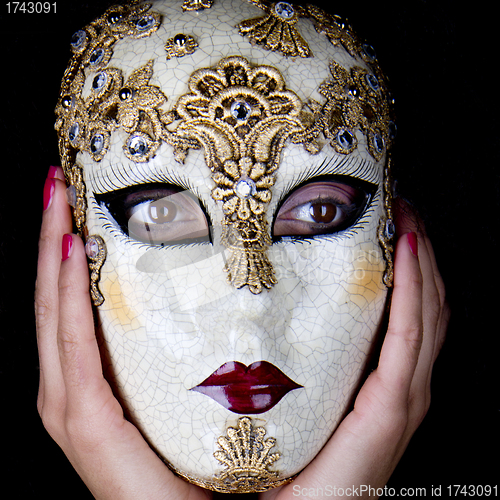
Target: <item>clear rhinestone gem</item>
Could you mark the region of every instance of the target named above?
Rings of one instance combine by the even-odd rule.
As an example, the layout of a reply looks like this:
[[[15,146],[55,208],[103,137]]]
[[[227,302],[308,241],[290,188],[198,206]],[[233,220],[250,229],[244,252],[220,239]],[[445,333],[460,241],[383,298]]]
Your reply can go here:
[[[392,219],[387,219],[386,223],[385,224],[385,235],[387,239],[392,239],[395,235],[396,230],[395,227],[394,223]]]
[[[337,141],[340,146],[343,150],[348,151],[353,147],[355,140],[355,138],[353,134],[347,129],[342,129],[338,132],[337,137]]]
[[[284,19],[288,19],[292,18],[294,14],[294,10],[292,5],[288,3],[284,2],[278,2],[275,7],[275,11],[278,16]]]
[[[87,35],[85,31],[81,30],[79,30],[72,35],[71,41],[71,45],[74,49],[78,49],[82,48],[85,44]]]
[[[373,142],[375,148],[378,153],[382,153],[383,152],[385,147],[385,143],[383,137],[379,134],[378,133],[374,135]]]
[[[75,124],[72,124],[68,132],[68,137],[70,141],[74,146],[79,135],[80,130],[79,125],[78,123],[73,123]]]
[[[107,77],[106,73],[101,73],[97,74],[93,81],[92,86],[92,87],[95,91],[99,91],[100,90],[105,86],[107,81]]]
[[[143,137],[139,136],[133,136],[129,138],[127,144],[127,148],[131,155],[137,157],[145,155],[148,151],[148,146],[146,141]]]
[[[76,208],[77,202],[77,195],[76,188],[72,185],[70,185],[66,190],[66,198],[68,203],[71,207]]]
[[[86,254],[90,259],[94,259],[98,257],[99,253],[99,245],[95,237],[89,237],[86,243],[85,248]]]
[[[99,154],[103,150],[105,142],[103,134],[98,133],[91,139],[90,146],[91,152],[95,154]]]
[[[239,198],[247,199],[256,193],[256,188],[255,184],[252,180],[247,178],[248,179],[242,179],[236,184],[235,188],[235,192]]]
[[[175,36],[173,40],[176,46],[180,47],[184,47],[187,41],[187,36],[181,33]]]
[[[367,44],[363,44],[362,48],[363,50],[363,52],[368,58],[369,59],[373,61],[376,59],[376,54],[375,50],[371,45]]]
[[[129,99],[132,95],[132,90],[126,87],[124,88],[122,88],[119,93],[119,96],[122,101]]]
[[[372,74],[367,74],[365,78],[369,86],[373,91],[378,92],[380,88],[380,85],[378,79]]]
[[[152,16],[144,16],[136,21],[135,23],[136,27],[139,31],[143,31],[147,30],[152,27],[155,23],[155,18]]]
[[[231,109],[231,114],[235,119],[239,121],[243,121],[247,120],[251,113],[252,108],[249,104],[243,101],[237,101],[232,104]]]
[[[105,54],[105,50],[101,48],[96,48],[91,54],[89,59],[89,63],[94,66],[98,65],[99,64],[103,61]]]

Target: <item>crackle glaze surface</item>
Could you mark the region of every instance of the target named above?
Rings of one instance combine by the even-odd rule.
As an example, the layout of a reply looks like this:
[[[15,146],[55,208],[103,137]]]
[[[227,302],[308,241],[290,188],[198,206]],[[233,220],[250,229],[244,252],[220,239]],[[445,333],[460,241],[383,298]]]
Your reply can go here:
[[[77,159],[83,167],[88,206],[86,226],[90,235],[102,236],[108,252],[98,284],[104,300],[97,312],[119,392],[134,422],[157,452],[181,473],[209,483],[224,468],[214,457],[218,438],[241,417],[205,395],[191,390],[226,362],[236,361],[249,365],[260,360],[270,362],[301,387],[288,393],[272,409],[251,417],[255,425],[261,426],[274,438],[281,457],[270,467],[283,479],[300,472],[322,448],[338,424],[356,390],[382,316],[387,290],[383,282],[385,263],[377,234],[381,218],[385,217],[383,187],[385,156],[378,162],[369,154],[366,135],[357,130],[358,147],[349,155],[341,155],[326,143],[318,154],[310,154],[299,144],[288,143],[283,150],[270,202],[266,208],[267,221],[273,221],[280,202],[292,186],[321,175],[349,176],[376,185],[375,193],[355,225],[337,233],[302,240],[286,237],[273,243],[268,252],[278,283],[259,294],[229,285],[223,268],[227,250],[219,243],[224,212],[211,195],[214,183],[202,149],[190,149],[183,164],[175,161],[173,147],[164,141],[149,162],[136,163],[124,156],[123,147],[128,135],[121,129],[112,133],[108,152],[100,162],[93,161],[88,152],[80,152]],[[120,68],[126,80],[136,69],[153,60],[153,75],[149,83],[159,88],[168,99],[164,109],[169,110],[188,89],[188,80],[196,68],[213,68],[225,57],[236,55],[246,58],[251,64],[265,64],[278,69],[290,90],[296,93],[304,104],[310,99],[325,101],[318,89],[330,75],[330,62],[335,61],[345,68],[367,65],[317,31],[309,18],[299,18],[297,26],[312,51],[313,58],[292,58],[266,49],[241,35],[236,27],[242,21],[262,15],[262,10],[248,1],[224,0],[205,10],[183,12],[181,1],[154,1],[152,9],[164,16],[160,27],[149,36],[135,40],[125,38],[117,41],[107,68]],[[213,243],[158,247],[135,241],[122,232],[95,196],[135,185],[155,182],[188,186],[202,202],[213,224]],[[180,32],[193,37],[199,45],[193,53],[167,59],[164,44]],[[90,96],[95,71],[87,70],[83,97]]]

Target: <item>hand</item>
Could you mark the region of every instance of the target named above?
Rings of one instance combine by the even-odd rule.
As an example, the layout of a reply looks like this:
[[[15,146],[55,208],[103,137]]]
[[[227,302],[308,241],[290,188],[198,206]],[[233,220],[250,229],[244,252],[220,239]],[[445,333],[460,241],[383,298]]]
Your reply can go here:
[[[321,452],[294,482],[280,489],[268,491],[261,496],[266,500],[283,500],[310,496],[309,491],[328,487],[336,498],[334,487],[345,490],[338,497],[345,498],[347,489],[364,486],[373,488],[363,492],[365,497],[377,497],[377,489],[384,487],[398,463],[412,436],[422,421],[430,405],[430,384],[432,368],[443,343],[449,316],[449,309],[446,303],[444,286],[438,270],[430,241],[424,232],[418,230],[419,225],[415,216],[408,215],[410,211],[408,206],[398,200],[396,204],[398,240],[395,255],[395,280],[388,328],[380,355],[378,368],[370,375],[360,390],[351,413],[345,418]]]
[[[45,428],[62,449],[94,496],[99,499],[155,499],[168,498],[196,500],[209,498],[209,492],[187,483],[173,475],[150,448],[136,428],[124,418],[123,411],[103,376],[100,355],[94,331],[92,308],[89,293],[89,275],[83,243],[77,236],[66,234],[72,231],[71,215],[65,196],[65,185],[62,169],[51,167],[44,191],[44,209],[39,249],[38,272],[35,303],[40,364],[40,383],[38,399],[38,409]],[[63,259],[61,263],[61,241],[63,241]]]

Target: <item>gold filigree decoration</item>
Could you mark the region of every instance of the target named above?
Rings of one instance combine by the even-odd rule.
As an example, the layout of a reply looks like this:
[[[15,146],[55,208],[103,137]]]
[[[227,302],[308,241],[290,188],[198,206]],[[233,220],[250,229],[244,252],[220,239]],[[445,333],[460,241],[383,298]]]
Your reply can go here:
[[[266,431],[263,427],[253,427],[251,419],[247,417],[239,418],[238,428],[228,427],[226,436],[222,436],[217,440],[220,450],[215,452],[214,456],[225,468],[218,476],[219,490],[235,493],[261,492],[277,486],[283,484],[283,480],[279,478],[279,472],[268,470],[282,455],[278,452],[270,453],[277,441],[273,438],[265,439]]]
[[[180,33],[166,41],[165,47],[164,47],[167,53],[166,59],[169,60],[174,57],[182,57],[194,53],[197,48],[198,48],[198,44],[192,36]]]
[[[90,281],[90,293],[94,306],[100,306],[104,302],[104,298],[101,293],[98,287],[100,276],[100,272],[106,258],[106,247],[104,241],[100,236],[92,235],[87,238],[85,247],[87,256],[89,260],[89,268],[91,272]]]
[[[69,168],[66,175],[68,186],[69,184],[68,190],[71,190],[73,195],[73,199],[71,204],[73,208],[73,219],[74,219],[78,234],[82,235],[85,227],[86,219],[87,202],[85,194],[86,192],[83,174],[83,170],[81,166],[76,164]]]
[[[267,13],[263,16],[243,21],[238,26],[240,33],[247,36],[253,41],[258,44],[262,44],[266,49],[280,52],[287,56],[311,57],[312,53],[307,43],[296,28],[297,20],[302,16],[307,15],[307,10],[303,7],[285,2],[270,2],[258,0],[260,1],[251,1]]]
[[[181,121],[175,132],[177,138],[197,140],[204,148],[206,162],[212,172],[212,178],[215,184],[212,194],[213,199],[221,202],[224,215],[222,241],[230,251],[230,256],[226,264],[229,282],[238,288],[248,285],[252,293],[260,293],[263,288],[270,288],[277,282],[266,252],[271,243],[265,211],[271,199],[271,188],[275,182],[275,173],[279,165],[280,155],[286,140],[305,130],[301,101],[295,93],[286,89],[284,80],[277,69],[267,66],[252,67],[244,57],[232,56],[221,60],[215,69],[206,68],[195,71],[189,81],[190,92],[179,99],[175,108]],[[175,147],[175,154],[183,158],[186,154],[184,144],[180,142]]]
[[[392,160],[389,153],[384,172],[384,182],[383,189],[385,216],[381,218],[378,230],[378,239],[383,250],[386,263],[386,267],[383,278],[384,284],[388,287],[393,287],[394,271],[394,265],[393,261],[395,228],[392,209],[393,191],[391,172],[391,166]]]
[[[92,95],[89,102],[82,99],[82,91],[85,80],[85,71],[92,70],[97,73],[107,66],[112,55],[114,43],[123,38],[128,37],[137,39],[149,36],[158,29],[161,21],[161,15],[150,10],[152,5],[134,2],[130,5],[115,5],[106,10],[104,14],[84,28],[73,35],[71,45],[73,56],[63,78],[60,97],[56,109],[57,120],[55,127],[59,135],[59,146],[63,168],[66,174],[72,166],[79,151],[88,151],[96,161],[101,160],[109,146],[109,134],[113,129],[112,122],[106,119],[112,115],[112,109],[101,104],[103,95],[111,89],[108,84]],[[98,129],[99,133],[91,133]]]
[[[159,88],[149,84],[153,71],[153,61],[149,61],[146,65],[134,71],[124,83],[121,69],[105,68],[93,77],[92,92],[85,101],[81,96],[84,80],[82,71],[78,74],[71,88],[71,97],[60,102],[59,117],[56,128],[60,134],[74,150],[88,152],[96,162],[101,161],[109,148],[111,133],[121,127],[130,135],[123,147],[126,156],[134,162],[146,162],[154,155],[160,144],[163,133],[162,119],[167,115],[161,108],[168,100]],[[70,103],[66,110],[65,103]]]
[[[313,101],[308,103],[315,113],[315,123],[312,129],[330,139],[331,146],[339,153],[350,154],[357,146],[356,130],[361,130],[366,137],[369,154],[379,161],[392,143],[391,126],[391,113],[389,96],[383,81],[379,80],[374,74],[363,68],[355,66],[348,71],[336,62],[332,62],[330,68],[332,77],[320,86],[319,91],[326,99],[323,105]]]
[[[209,9],[211,8],[213,4],[213,0],[185,0],[182,9],[185,11],[196,11],[200,10]]]

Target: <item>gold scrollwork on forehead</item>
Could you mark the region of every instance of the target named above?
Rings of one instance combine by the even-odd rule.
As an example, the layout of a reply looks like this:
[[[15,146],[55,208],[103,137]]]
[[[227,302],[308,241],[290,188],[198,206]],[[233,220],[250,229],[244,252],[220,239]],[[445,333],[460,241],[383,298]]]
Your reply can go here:
[[[190,93],[183,96],[177,102],[175,109],[181,121],[175,132],[176,137],[196,140],[203,146],[207,165],[211,170],[215,186],[212,192],[213,199],[222,202],[224,216],[222,242],[231,252],[226,267],[229,282],[238,289],[247,285],[253,293],[260,293],[263,289],[272,287],[276,282],[273,268],[267,257],[267,250],[271,244],[265,212],[272,196],[270,188],[275,184],[275,173],[279,166],[280,154],[287,140],[299,132],[305,132],[304,115],[300,98],[293,92],[286,89],[284,79],[277,69],[267,66],[251,66],[244,57],[234,56],[222,59],[216,68],[206,68],[195,71],[189,81]],[[185,156],[183,143],[179,142],[176,147],[176,154]]]

